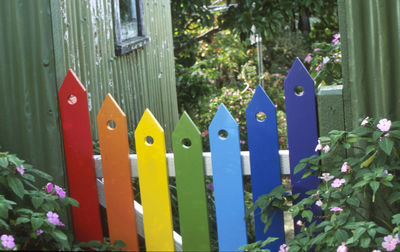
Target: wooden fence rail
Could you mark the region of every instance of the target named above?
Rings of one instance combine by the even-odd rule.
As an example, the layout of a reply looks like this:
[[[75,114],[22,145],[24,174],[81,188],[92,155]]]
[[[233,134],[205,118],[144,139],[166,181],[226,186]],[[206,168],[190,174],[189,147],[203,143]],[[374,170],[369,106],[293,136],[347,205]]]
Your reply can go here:
[[[111,241],[122,240],[126,243],[129,250],[138,250],[138,234],[145,237],[147,251],[198,250],[210,250],[210,239],[204,176],[213,176],[213,181],[218,241],[218,246],[221,251],[233,251],[247,243],[243,182],[242,175],[251,175],[253,199],[268,192],[281,183],[281,174],[290,174],[292,179],[292,191],[303,194],[318,185],[317,177],[309,177],[307,184],[300,181],[298,175],[293,175],[294,168],[300,159],[316,154],[314,148],[317,143],[317,129],[314,82],[298,58],[296,59],[285,81],[285,95],[286,99],[290,161],[288,151],[279,151],[278,144],[275,107],[262,88],[258,87],[246,110],[249,152],[240,152],[239,126],[222,103],[209,126],[209,136],[211,153],[202,153],[200,133],[187,114],[183,114],[173,133],[173,153],[166,153],[164,138],[164,131],[150,110],[146,110],[135,131],[135,140],[137,155],[129,155],[126,116],[109,93],[97,117],[101,156],[92,156],[93,150],[88,143],[90,135],[86,91],[72,71],[69,71],[59,92],[60,107],[63,130],[67,172],[71,196],[77,198],[82,207],[73,210],[74,228],[78,240],[87,241],[99,238],[101,224],[98,205],[107,206],[107,217]],[[269,230],[264,234],[264,226],[258,214],[254,215],[256,240],[263,240],[270,236],[278,237],[278,240],[267,247],[275,252],[284,241],[283,213],[277,211]],[[168,187],[168,176],[176,176],[176,182],[181,234],[173,232],[170,197]],[[141,205],[134,201],[131,181],[131,177],[139,177]],[[314,209],[314,215],[319,215],[318,209]],[[92,225],[97,231],[89,230]],[[260,120],[259,114],[265,115]]]

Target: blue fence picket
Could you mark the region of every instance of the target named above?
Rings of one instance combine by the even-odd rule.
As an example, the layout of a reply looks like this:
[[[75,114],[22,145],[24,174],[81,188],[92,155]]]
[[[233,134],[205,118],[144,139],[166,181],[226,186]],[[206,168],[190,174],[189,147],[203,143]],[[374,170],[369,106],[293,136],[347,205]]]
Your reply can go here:
[[[274,105],[260,85],[258,86],[246,110],[246,118],[248,139],[248,143],[250,155],[251,179],[253,196],[254,203],[258,197],[269,192],[277,186],[281,184],[278,136],[277,127],[276,110]],[[280,238],[266,247],[272,251],[278,251],[280,245],[285,242],[284,224],[282,211],[276,211],[271,224],[267,232],[264,232],[265,223],[261,222],[261,215],[259,209],[255,213],[255,232],[257,241],[266,239],[269,237],[276,237]],[[258,113],[260,117],[265,116],[264,120],[256,118]]]
[[[298,197],[296,203],[305,197],[305,192],[318,187],[319,181],[317,176],[311,176],[301,180],[304,170],[294,175],[294,169],[301,159],[319,154],[314,151],[318,140],[316,107],[314,81],[299,59],[297,58],[289,71],[288,75],[284,82],[286,112],[287,118],[287,126],[288,142],[290,153],[290,168],[292,188],[293,193],[300,193],[300,197]],[[320,216],[321,212],[320,208],[313,206],[313,210],[314,216]],[[300,227],[295,224],[295,231],[296,235],[300,231]],[[295,223],[299,220],[294,219]]]
[[[245,211],[243,187],[241,159],[240,152],[240,142],[238,125],[223,104],[221,104],[209,127],[209,134],[212,164],[217,226],[219,249],[221,251],[234,251],[243,245],[247,244],[247,237],[245,217]]]

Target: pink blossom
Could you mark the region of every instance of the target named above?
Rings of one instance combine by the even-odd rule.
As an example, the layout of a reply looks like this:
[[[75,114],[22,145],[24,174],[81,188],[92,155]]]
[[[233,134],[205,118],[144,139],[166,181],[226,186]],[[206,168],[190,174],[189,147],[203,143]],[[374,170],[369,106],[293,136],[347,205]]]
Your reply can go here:
[[[315,204],[316,205],[320,207],[324,204],[323,203],[321,200],[317,200]]]
[[[304,60],[306,62],[310,62],[312,59],[312,57],[310,53],[308,53]]]
[[[389,170],[384,170],[384,173],[389,176],[393,175],[387,171]]]
[[[381,252],[381,250],[375,250],[375,249],[371,252]]]
[[[280,247],[279,251],[277,252],[288,252],[290,248],[291,247],[285,244],[282,244]]]
[[[8,235],[5,234],[1,235],[0,240],[1,238],[1,243],[3,247],[9,248],[11,249],[15,247],[14,237],[12,235]]]
[[[208,134],[208,130],[204,130],[206,131],[202,132],[201,136],[203,137],[207,135]]]
[[[16,167],[17,172],[19,172],[22,176],[24,173],[24,165],[23,167],[22,163],[20,167]]]
[[[340,38],[340,34],[338,33],[333,35],[334,39],[332,41],[333,44],[337,44],[338,43]]]
[[[342,208],[335,206],[336,207],[331,207],[330,211],[335,212],[341,212],[344,210]]]
[[[395,238],[394,239],[392,235],[389,235],[384,237],[384,242],[382,242],[382,247],[386,249],[387,251],[391,251],[395,250],[396,246],[399,242],[399,240]]]
[[[320,50],[320,48],[314,48],[314,50],[312,51],[316,52]]]
[[[345,242],[342,242],[342,246],[341,244],[337,249],[337,252],[347,252],[348,251],[348,247],[347,249]]]
[[[315,148],[315,152],[316,152],[322,149],[322,146],[320,140],[318,140],[318,143],[316,147]]]
[[[327,153],[331,150],[330,149],[329,145],[325,145],[327,146],[323,147],[324,152]]]
[[[57,194],[60,198],[65,198],[66,193],[65,192],[62,188],[56,185],[55,186],[55,190]]]
[[[348,165],[348,162],[344,162],[341,168],[341,172],[345,173],[346,172],[350,169],[352,168]]]
[[[331,176],[330,173],[322,173],[322,176],[318,177],[321,179],[325,181],[326,182],[327,182],[334,178],[334,176]]]
[[[335,188],[339,188],[340,186],[346,182],[345,179],[337,179],[339,178],[335,179],[331,185],[331,186]]]
[[[361,122],[361,126],[365,126],[368,122],[369,118],[369,116],[368,116]]]
[[[322,63],[319,63],[319,64],[316,68],[315,70],[318,71],[321,69],[322,65]]]
[[[51,211],[48,211],[46,215],[48,219],[48,221],[52,224],[56,226],[64,226],[64,224],[59,220],[59,216],[58,214]]]
[[[51,193],[53,189],[53,185],[50,181],[46,186],[46,191],[47,193]]]
[[[41,229],[40,229],[36,230],[36,232],[37,236],[41,235],[44,231]]]
[[[300,220],[299,219],[296,223],[297,226],[302,226],[303,224],[304,223]]]
[[[383,132],[386,132],[390,130],[391,125],[391,121],[386,119],[386,118],[380,120],[378,126],[377,124],[377,128]]]

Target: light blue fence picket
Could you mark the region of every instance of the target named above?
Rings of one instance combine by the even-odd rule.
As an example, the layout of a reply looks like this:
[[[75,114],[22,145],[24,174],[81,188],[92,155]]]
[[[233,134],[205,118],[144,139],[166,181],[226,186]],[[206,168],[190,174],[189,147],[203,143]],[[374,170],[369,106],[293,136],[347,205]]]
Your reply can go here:
[[[276,109],[274,105],[262,88],[258,86],[246,110],[246,117],[248,141],[250,156],[251,178],[253,197],[254,203],[258,197],[269,192],[277,186],[281,184],[278,136],[277,128]],[[280,238],[266,247],[272,251],[278,251],[280,245],[284,243],[285,239],[283,215],[282,211],[273,212],[274,216],[268,231],[264,233],[265,224],[261,220],[261,214],[259,210],[255,212],[255,232],[257,241],[264,240],[271,236]],[[261,118],[265,116],[264,120],[257,118],[257,113]]]
[[[238,125],[223,104],[221,104],[209,127],[209,135],[213,174],[214,191],[219,251],[235,251],[240,247],[247,243],[247,237],[245,217],[245,209],[240,148],[240,142]]]
[[[315,151],[318,139],[317,123],[316,106],[316,102],[314,86],[314,81],[300,60],[297,58],[289,71],[288,75],[284,82],[286,112],[287,120],[287,126],[288,142],[290,153],[290,168],[292,188],[293,194],[299,193],[302,195],[295,201],[297,202],[304,198],[305,192],[318,187],[319,181],[317,176],[311,176],[305,179],[301,179],[304,171],[294,174],[294,169],[301,159],[315,155],[319,155]],[[313,209],[314,216],[321,216],[321,211],[319,207],[314,206]],[[295,224],[295,233],[300,232],[300,227]],[[298,219],[293,220],[296,223]]]

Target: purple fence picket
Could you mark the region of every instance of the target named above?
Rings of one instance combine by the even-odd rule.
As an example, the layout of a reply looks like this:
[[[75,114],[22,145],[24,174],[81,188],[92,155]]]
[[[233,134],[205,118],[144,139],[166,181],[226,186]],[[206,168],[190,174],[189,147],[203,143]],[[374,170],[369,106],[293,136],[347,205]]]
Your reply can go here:
[[[260,85],[258,86],[246,110],[246,117],[248,140],[250,156],[251,178],[253,197],[254,203],[259,196],[270,192],[277,186],[281,184],[278,136],[277,128],[276,109],[274,105]],[[258,209],[254,214],[255,218],[255,232],[257,241],[265,240],[269,237],[278,237],[278,240],[265,247],[273,251],[278,251],[280,245],[285,242],[285,237],[283,215],[282,211],[275,211],[271,224],[267,232],[264,233],[265,223],[261,221],[261,214]],[[258,114],[260,117],[265,116],[265,118],[257,118]]]
[[[301,180],[304,170],[294,175],[294,169],[301,159],[319,154],[314,150],[318,140],[317,122],[315,94],[314,85],[314,81],[300,60],[296,58],[284,82],[286,112],[287,120],[287,126],[288,142],[290,153],[290,168],[292,188],[293,194],[300,193],[300,197],[296,199],[296,203],[305,197],[305,192],[318,187],[319,181],[317,176],[310,176]],[[321,210],[314,205],[312,209],[314,216],[321,216]],[[295,224],[295,233],[298,233],[301,229]],[[298,219],[293,220],[296,223]]]

